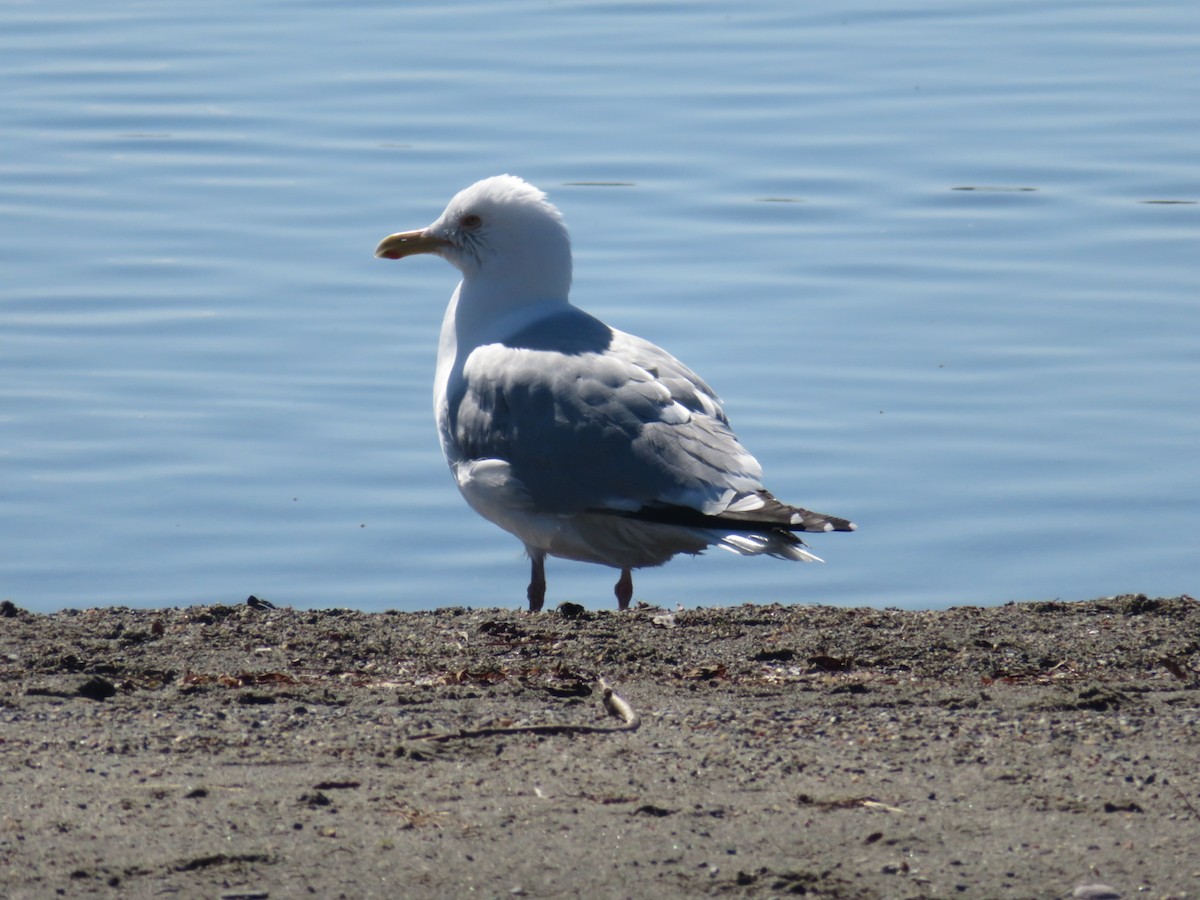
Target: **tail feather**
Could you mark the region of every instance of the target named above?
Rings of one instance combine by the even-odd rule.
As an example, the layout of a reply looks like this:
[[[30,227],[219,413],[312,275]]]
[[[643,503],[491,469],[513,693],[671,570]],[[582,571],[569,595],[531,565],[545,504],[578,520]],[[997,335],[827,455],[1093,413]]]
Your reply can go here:
[[[804,562],[824,562],[821,558],[807,550],[805,543],[789,531],[776,530],[762,533],[732,533],[724,535],[717,543],[722,548],[746,556],[764,554],[783,559]]]

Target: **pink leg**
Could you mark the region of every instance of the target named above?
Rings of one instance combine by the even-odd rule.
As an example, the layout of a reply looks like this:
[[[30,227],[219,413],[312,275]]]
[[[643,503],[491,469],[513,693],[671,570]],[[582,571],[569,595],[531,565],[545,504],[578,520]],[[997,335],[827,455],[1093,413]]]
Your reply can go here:
[[[527,591],[530,612],[537,612],[542,609],[546,590],[546,583],[544,569],[544,554],[534,552],[530,554],[531,562],[531,579]]]
[[[633,593],[633,587],[631,569],[629,568],[622,569],[620,578],[615,586],[614,591],[618,601],[618,610],[627,610]]]

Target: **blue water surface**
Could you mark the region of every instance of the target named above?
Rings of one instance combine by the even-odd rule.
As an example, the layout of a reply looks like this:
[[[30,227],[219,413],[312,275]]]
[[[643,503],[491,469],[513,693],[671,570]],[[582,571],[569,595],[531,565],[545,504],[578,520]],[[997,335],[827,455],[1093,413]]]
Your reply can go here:
[[[512,171],[546,189],[568,218],[576,250],[575,302],[617,326],[663,344],[711,381],[778,497],[860,522],[858,534],[813,537],[824,566],[711,553],[638,574],[635,598],[685,606],[777,601],[923,608],[1126,593],[1176,594],[1200,588],[1200,7],[1189,0],[897,4],[857,0],[823,12],[790,2],[587,3],[155,2],[0,4],[0,595],[30,609],[241,601],[250,593],[299,607],[420,608],[522,604],[527,571],[516,540],[475,516],[459,498],[438,452],[429,401],[437,330],[457,273],[433,257],[390,263],[371,258],[383,234],[432,222],[452,193],[483,176]],[[612,570],[552,561],[549,598],[610,607]]]

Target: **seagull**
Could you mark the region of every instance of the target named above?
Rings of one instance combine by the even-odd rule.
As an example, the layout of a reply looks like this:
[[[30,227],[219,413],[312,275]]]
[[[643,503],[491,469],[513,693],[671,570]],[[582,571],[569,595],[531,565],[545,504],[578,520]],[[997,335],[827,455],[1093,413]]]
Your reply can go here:
[[[419,254],[438,255],[460,270],[462,279],[450,299],[441,329],[434,387],[434,408],[441,449],[462,496],[477,513],[520,539],[532,563],[527,598],[531,613],[543,608],[546,556],[606,565],[621,571],[614,589],[620,611],[628,608],[633,592],[632,569],[662,565],[679,553],[696,554],[713,545],[746,556],[766,555],[796,561],[819,561],[795,532],[854,531],[853,522],[780,502],[763,487],[761,465],[738,441],[714,391],[687,366],[653,343],[611,327],[569,302],[573,254],[563,217],[542,191],[516,176],[500,175],[479,181],[458,193],[435,222],[425,228],[388,235],[377,246],[375,256],[394,260]]]

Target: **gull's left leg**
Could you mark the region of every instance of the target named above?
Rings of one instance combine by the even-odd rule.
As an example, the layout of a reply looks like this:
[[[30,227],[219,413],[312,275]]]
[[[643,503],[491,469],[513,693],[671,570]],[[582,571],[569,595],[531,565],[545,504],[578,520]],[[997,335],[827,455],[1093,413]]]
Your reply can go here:
[[[627,610],[633,593],[633,587],[631,569],[629,568],[622,569],[620,578],[614,588],[614,592],[617,598],[619,610]]]
[[[544,567],[545,554],[535,550],[529,550],[531,562],[531,579],[527,591],[530,612],[539,612],[542,608],[546,590]]]

